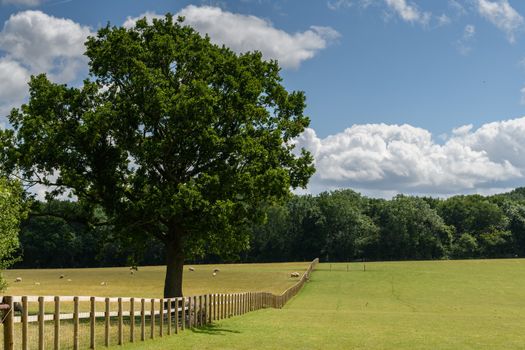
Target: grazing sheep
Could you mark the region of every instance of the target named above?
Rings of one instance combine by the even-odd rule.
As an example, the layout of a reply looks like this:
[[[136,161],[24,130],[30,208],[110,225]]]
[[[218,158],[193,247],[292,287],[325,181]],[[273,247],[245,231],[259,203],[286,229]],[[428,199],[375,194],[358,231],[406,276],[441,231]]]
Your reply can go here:
[[[67,279],[67,282],[71,282],[72,280],[71,279]]]
[[[102,286],[106,286],[106,282],[101,282],[100,285]]]
[[[291,277],[296,277],[294,278],[300,277],[300,274],[297,272],[292,272],[291,275]]]
[[[15,282],[22,282],[22,278],[21,277],[17,277],[15,280]]]
[[[64,275],[60,275],[59,278],[59,279],[63,279],[65,276]]]
[[[189,269],[189,271],[195,271],[195,269],[194,268],[190,266]]]

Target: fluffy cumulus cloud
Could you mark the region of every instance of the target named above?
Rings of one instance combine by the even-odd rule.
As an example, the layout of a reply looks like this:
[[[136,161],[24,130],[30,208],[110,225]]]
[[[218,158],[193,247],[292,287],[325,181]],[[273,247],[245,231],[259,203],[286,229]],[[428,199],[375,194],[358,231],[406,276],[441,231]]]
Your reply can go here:
[[[399,192],[404,193],[441,195],[472,192],[489,193],[519,185],[525,174],[525,160],[522,156],[525,152],[525,117],[517,119],[486,124],[475,130],[472,125],[461,126],[453,130],[450,138],[443,144],[436,143],[429,131],[408,125],[395,125],[377,124],[355,125],[340,133],[320,139],[312,129],[307,129],[296,141],[297,148],[303,147],[311,151],[314,156],[317,172],[312,179],[308,190],[315,192],[337,188],[351,187],[373,195],[391,195]]]
[[[419,9],[415,3],[409,3],[405,0],[385,0],[386,4],[403,20],[407,22],[415,23],[419,23],[424,25],[428,24],[432,16],[431,12],[424,12]]]
[[[485,18],[501,30],[505,32],[509,41],[514,43],[516,33],[523,29],[524,21],[523,17],[509,4],[508,0],[497,0],[493,1],[489,0],[477,0],[477,9],[481,16]]]
[[[256,16],[237,14],[229,12],[217,7],[189,5],[177,13],[177,16],[184,16],[187,24],[193,27],[202,34],[208,34],[214,43],[226,45],[236,52],[243,52],[256,50],[261,51],[265,59],[277,59],[282,67],[289,68],[298,68],[302,62],[315,56],[320,50],[324,49],[333,41],[339,37],[339,33],[330,27],[318,26],[312,26],[303,32],[290,33],[276,28],[269,22]],[[128,18],[123,25],[131,27],[138,18],[147,17],[148,19],[161,17],[159,15],[149,12],[135,18]]]
[[[53,17],[39,11],[24,11],[12,15],[5,23],[0,35],[0,50],[3,54],[0,58],[0,78],[4,83],[0,85],[0,116],[5,115],[10,108],[21,103],[27,95],[27,83],[31,74],[46,73],[55,81],[63,83],[74,81],[78,76],[80,71],[87,69],[87,62],[83,54],[85,50],[84,45],[87,36],[91,34],[90,29],[71,20]]]

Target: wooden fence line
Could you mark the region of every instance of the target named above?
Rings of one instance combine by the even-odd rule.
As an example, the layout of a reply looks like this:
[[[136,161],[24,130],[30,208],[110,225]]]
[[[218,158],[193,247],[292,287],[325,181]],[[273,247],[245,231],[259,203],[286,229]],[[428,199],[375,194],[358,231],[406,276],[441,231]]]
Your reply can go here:
[[[297,294],[308,280],[313,269],[320,260],[314,259],[297,283],[278,295],[266,292],[218,293],[176,298],[156,299],[126,297],[110,298],[87,296],[4,296],[0,309],[0,323],[3,327],[3,350],[14,350],[16,344],[23,350],[30,350],[28,324],[38,323],[38,350],[44,350],[46,329],[52,329],[52,344],[48,347],[57,350],[64,348],[60,341],[67,338],[72,341],[72,350],[78,350],[82,348],[80,344],[81,320],[89,320],[89,340],[86,348],[95,349],[97,345],[97,335],[104,340],[99,341],[106,347],[127,342],[144,341],[148,338],[152,339],[156,336],[176,334],[187,328],[200,327],[218,320],[240,315],[264,308],[282,308],[291,298]],[[73,303],[73,313],[61,313],[63,303]],[[117,319],[117,336],[111,345],[111,330],[115,327],[111,321]],[[72,334],[64,335],[66,325],[60,323],[65,320],[72,323]],[[38,304],[38,310],[36,314],[29,315],[29,303]],[[20,303],[22,311],[20,316],[15,315],[15,303]],[[20,339],[14,337],[16,324],[22,324],[19,331]],[[46,303],[53,303],[53,313],[46,313]],[[80,312],[81,303],[89,304],[89,311]],[[139,336],[135,338],[135,327],[140,323]],[[130,337],[124,339],[125,326]],[[147,332],[146,317],[149,317],[149,332]],[[124,304],[129,306],[124,311]],[[98,320],[100,327],[96,327]]]

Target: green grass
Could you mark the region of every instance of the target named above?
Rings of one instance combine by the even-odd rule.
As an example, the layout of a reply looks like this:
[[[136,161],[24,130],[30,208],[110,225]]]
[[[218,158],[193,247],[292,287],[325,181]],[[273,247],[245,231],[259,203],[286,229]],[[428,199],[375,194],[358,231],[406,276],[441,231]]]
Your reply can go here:
[[[130,297],[158,298],[162,296],[165,267],[141,267],[132,276],[128,268],[74,269],[10,270],[3,274],[11,284],[4,295],[49,295]],[[290,278],[290,273],[294,271],[305,271],[310,263],[297,263],[251,264],[192,265],[196,271],[190,272],[186,266],[184,276],[184,291],[186,296],[213,293],[222,293],[248,291],[267,291],[279,294],[298,281],[296,278]],[[61,322],[61,349],[72,349],[73,323],[67,320]],[[80,328],[80,344],[82,349],[89,347],[89,324],[87,320],[82,320]],[[45,323],[45,348],[52,348],[53,340],[53,320]],[[30,348],[36,348],[38,337],[37,323],[30,323],[28,329]],[[104,329],[103,319],[98,319],[97,324],[97,348],[102,346]],[[117,318],[112,318],[111,335],[111,344],[117,344]],[[21,324],[15,324],[15,348],[19,350],[21,343]],[[62,313],[73,312],[73,304],[69,302],[61,302]],[[38,303],[32,301],[29,305],[29,314],[36,314],[38,310]],[[80,302],[80,312],[89,312],[89,302]],[[45,303],[45,312],[49,314],[54,311],[54,303]],[[124,340],[129,339],[129,326],[124,326]],[[104,303],[97,303],[96,307],[97,311],[104,311]],[[211,274],[216,267],[221,271],[215,277]],[[111,303],[112,311],[117,311],[117,303]],[[3,341],[3,333],[0,325],[0,345]],[[135,335],[139,340],[139,326],[136,327]],[[129,303],[124,303],[124,310],[129,310]],[[18,277],[22,277],[22,282],[13,282]],[[149,315],[146,320],[149,335]],[[156,332],[159,336],[158,319]],[[101,286],[100,282],[106,282],[106,286]],[[129,325],[129,318],[125,318],[125,322]],[[149,310],[149,302],[145,307]],[[135,305],[137,312],[139,305]],[[60,275],[65,275],[61,280]]]
[[[3,273],[10,285],[3,295],[69,295],[121,297],[135,297],[158,298],[162,297],[165,267],[160,266],[142,267],[131,276],[129,268],[58,269],[49,269],[8,270]],[[186,266],[184,273],[184,295],[194,295],[212,293],[256,291],[265,291],[275,293],[280,293],[295,283],[296,279],[290,277],[290,272],[297,271],[304,271],[309,265],[308,261],[299,263],[243,264],[192,265],[196,271],[190,272]],[[214,268],[219,268],[220,272],[213,278],[212,273]],[[22,282],[13,282],[18,277],[22,277]],[[60,275],[64,275],[64,279],[59,279]],[[107,284],[102,286],[102,281]]]
[[[320,264],[301,293],[282,310],[268,309],[221,321],[203,329],[187,330],[181,334],[157,340],[121,347],[126,350],[179,348],[184,349],[459,349],[525,349],[525,260],[485,260],[418,262],[368,263],[364,273],[361,264],[350,264],[350,272],[346,271],[346,264],[333,264],[331,272],[328,264]]]

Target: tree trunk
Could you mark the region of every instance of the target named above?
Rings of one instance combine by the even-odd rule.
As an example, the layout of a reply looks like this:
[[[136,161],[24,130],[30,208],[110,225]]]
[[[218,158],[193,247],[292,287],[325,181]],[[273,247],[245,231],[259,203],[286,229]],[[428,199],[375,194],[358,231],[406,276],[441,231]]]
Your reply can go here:
[[[176,239],[166,242],[166,272],[164,288],[164,298],[183,297],[182,286],[183,278],[184,256],[182,237],[180,235],[176,235]]]

